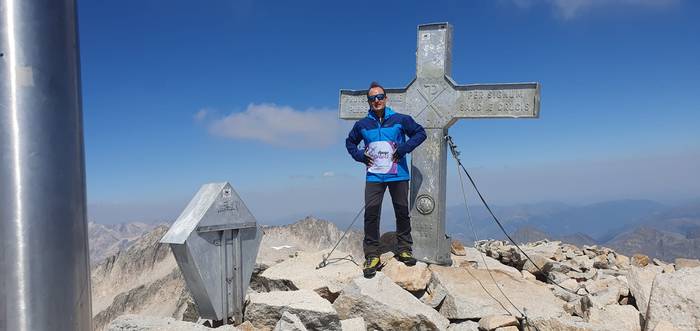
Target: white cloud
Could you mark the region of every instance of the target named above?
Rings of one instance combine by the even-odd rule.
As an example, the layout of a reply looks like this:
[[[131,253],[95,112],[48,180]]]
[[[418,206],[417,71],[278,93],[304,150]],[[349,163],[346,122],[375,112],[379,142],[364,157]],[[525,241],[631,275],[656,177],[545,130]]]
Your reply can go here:
[[[288,106],[280,106],[273,104],[250,104],[245,111],[233,113],[210,123],[209,129],[212,134],[228,138],[254,140],[278,146],[306,148],[315,148],[326,147],[337,142],[347,134],[346,125],[338,117],[337,111],[324,109],[311,109],[303,111],[296,110]]]
[[[680,1],[676,0],[511,0],[517,7],[524,8],[529,8],[537,4],[544,4],[551,5],[557,15],[566,20],[574,18],[589,10],[596,9],[601,9],[612,6],[628,6],[651,7],[664,7],[676,4]]]
[[[322,174],[323,177],[334,177],[335,175],[336,174],[332,171],[327,171]]]
[[[201,109],[195,113],[193,117],[195,121],[199,122],[204,120],[209,114],[209,109],[205,108],[203,108]]]

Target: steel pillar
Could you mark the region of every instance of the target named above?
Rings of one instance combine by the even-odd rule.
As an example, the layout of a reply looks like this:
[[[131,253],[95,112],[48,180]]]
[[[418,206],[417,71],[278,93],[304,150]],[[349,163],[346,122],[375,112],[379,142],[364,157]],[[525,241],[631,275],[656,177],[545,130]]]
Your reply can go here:
[[[83,132],[76,11],[75,0],[0,0],[0,246],[0,330],[28,330],[91,331],[91,300],[87,232]]]

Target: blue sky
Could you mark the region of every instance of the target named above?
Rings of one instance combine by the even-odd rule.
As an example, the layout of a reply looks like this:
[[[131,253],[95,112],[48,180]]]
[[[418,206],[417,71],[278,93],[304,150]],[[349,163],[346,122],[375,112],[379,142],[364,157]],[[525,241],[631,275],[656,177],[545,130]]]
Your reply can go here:
[[[102,222],[166,220],[176,216],[202,183],[229,180],[262,223],[292,222],[299,215],[327,216],[353,212],[361,207],[364,168],[347,155],[343,142],[352,122],[337,119],[338,93],[340,88],[364,89],[373,79],[388,87],[404,87],[415,75],[416,25],[447,21],[454,25],[452,77],[460,84],[537,81],[542,84],[541,118],[534,120],[462,120],[449,129],[463,153],[463,159],[489,200],[499,205],[554,200],[577,204],[613,199],[644,198],[673,203],[700,196],[696,170],[700,168],[700,24],[697,19],[700,2],[665,0],[525,0],[420,2],[242,1],[169,2],[147,1],[82,1],[79,8],[89,212],[91,220]],[[448,204],[460,203],[453,162],[449,160]]]

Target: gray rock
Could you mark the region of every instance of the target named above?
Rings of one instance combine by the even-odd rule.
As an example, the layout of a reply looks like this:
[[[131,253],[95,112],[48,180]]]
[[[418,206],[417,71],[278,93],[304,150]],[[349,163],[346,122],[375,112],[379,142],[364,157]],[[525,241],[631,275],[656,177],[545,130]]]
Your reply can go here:
[[[635,298],[635,300],[641,314],[646,317],[647,309],[653,282],[655,278],[661,271],[653,268],[643,268],[632,266],[629,271],[627,278],[628,283],[631,295]]]
[[[267,269],[256,279],[266,291],[283,291],[305,289],[316,291],[319,295],[332,302],[337,296],[342,288],[354,278],[362,274],[361,268],[349,260],[332,260],[334,258],[342,258],[349,254],[335,250],[330,258],[332,262],[321,269],[316,268],[330,249],[316,252],[301,252],[296,256]]]
[[[667,321],[661,321],[655,325],[651,330],[654,331],[680,331],[680,329],[675,328],[672,323],[671,323]]]
[[[629,268],[630,266],[630,258],[624,255],[620,254],[616,254],[615,261],[615,265],[620,268]]]
[[[683,330],[700,330],[700,268],[685,268],[672,273],[665,273],[657,275],[653,282],[647,313],[647,321],[648,325],[653,326],[664,320],[670,322],[677,328]]]
[[[434,272],[428,289],[440,294],[444,293],[444,298],[439,312],[444,316],[451,319],[476,319],[491,315],[497,315],[505,313],[504,309],[491,297],[489,293],[500,301],[505,303],[508,313],[517,315],[520,314],[509,305],[494,283],[494,279],[515,305],[521,309],[526,308],[530,316],[548,316],[566,314],[563,309],[564,301],[556,298],[546,286],[520,278],[516,278],[497,270],[492,271],[493,280],[486,270],[476,270],[472,269],[443,267],[431,265],[430,269]],[[485,292],[485,288],[490,293]]]
[[[133,315],[122,315],[113,320],[106,328],[107,331],[162,331],[166,330],[171,331],[206,331],[211,329],[205,326],[190,322],[180,321],[170,317],[160,317]],[[216,329],[218,330],[225,331],[229,331],[240,330],[231,325],[227,325]]]
[[[641,254],[636,254],[632,256],[631,263],[634,266],[640,267],[644,267],[650,264],[650,259],[648,256]]]
[[[528,253],[529,259],[525,257],[525,261],[522,267],[522,270],[526,270],[534,275],[541,275],[547,267],[545,267],[555,261],[549,259],[543,255],[535,253]]]
[[[343,289],[340,295],[336,300],[333,305],[341,318],[346,319],[360,316],[364,318],[368,329],[391,330],[407,330],[411,329],[422,330],[445,330],[449,324],[448,320],[430,307],[425,305],[408,292],[404,290],[379,271],[376,276],[370,279],[359,277],[350,282],[348,286]]]
[[[479,328],[479,323],[472,321],[465,321],[463,322],[450,324],[447,329],[449,331],[479,331],[478,326]]]
[[[521,273],[523,278],[527,280],[536,280],[536,277],[531,273],[526,270],[522,270]]]
[[[601,331],[612,331],[612,329],[603,329],[586,322],[582,318],[574,316],[559,316],[555,317],[538,317],[530,319],[525,328],[526,331]]]
[[[491,315],[483,317],[479,321],[479,329],[482,330],[489,331],[504,327],[511,326],[518,326],[518,320],[514,316],[508,315]]]
[[[246,303],[245,314],[244,318],[258,328],[266,328],[273,329],[285,311],[297,315],[308,330],[341,330],[340,321],[337,313],[331,304],[315,292],[310,290],[299,290],[297,291],[278,291],[263,293],[251,293]]]
[[[504,327],[500,327],[496,329],[493,330],[495,331],[519,331],[519,328],[515,326],[508,326]]]
[[[614,260],[611,262],[607,255],[598,255],[593,258],[593,266],[594,268],[603,269],[608,269],[614,266]]]
[[[361,317],[357,317],[355,318],[348,319],[344,320],[341,320],[341,323],[342,331],[366,331],[365,320]]]
[[[304,325],[298,316],[285,311],[273,330],[274,331],[308,331]]]
[[[587,321],[591,324],[605,330],[628,331],[641,331],[640,313],[635,308],[629,305],[622,306],[620,305],[610,305],[599,309],[592,309],[589,314]]]
[[[587,256],[583,255],[581,256],[577,256],[573,259],[573,263],[575,263],[579,268],[587,270],[591,270],[593,267],[593,261]]]
[[[518,279],[522,274],[517,269],[503,264],[497,260],[486,255],[478,251],[477,249],[469,247],[465,247],[465,256],[453,256],[453,266],[461,266],[459,267],[473,266],[477,269],[481,269],[500,270],[509,274]],[[469,262],[466,265],[465,262]]]
[[[408,291],[420,291],[425,290],[430,280],[431,274],[424,262],[419,262],[414,266],[407,266],[403,263],[393,258],[388,260],[386,264],[382,269],[383,274],[393,280],[398,285]]]
[[[591,294],[593,300],[597,301],[600,306],[604,306],[618,303],[620,297],[627,296],[629,293],[629,287],[626,281],[619,278],[614,278],[610,277],[596,280],[592,280],[586,283],[585,285],[587,292]]]
[[[452,240],[451,247],[451,253],[458,256],[463,256],[466,254],[465,251],[465,246],[458,240]]]
[[[686,268],[692,268],[699,267],[700,265],[700,260],[696,259],[676,258],[675,261],[675,269],[678,270]]]

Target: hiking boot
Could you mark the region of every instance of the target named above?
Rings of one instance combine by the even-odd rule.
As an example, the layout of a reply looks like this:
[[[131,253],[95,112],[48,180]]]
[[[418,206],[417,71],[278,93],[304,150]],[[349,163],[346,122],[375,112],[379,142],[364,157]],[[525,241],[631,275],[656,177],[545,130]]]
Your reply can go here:
[[[417,262],[417,260],[415,259],[410,251],[404,251],[400,253],[399,253],[397,257],[396,256],[397,260],[403,263],[407,266],[414,266]]]
[[[374,277],[378,268],[380,263],[380,259],[377,257],[368,257],[365,262],[363,266],[363,273],[365,278],[370,278]]]

